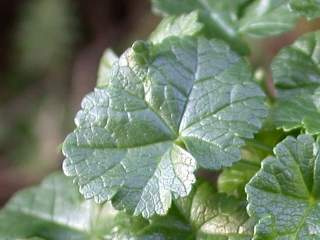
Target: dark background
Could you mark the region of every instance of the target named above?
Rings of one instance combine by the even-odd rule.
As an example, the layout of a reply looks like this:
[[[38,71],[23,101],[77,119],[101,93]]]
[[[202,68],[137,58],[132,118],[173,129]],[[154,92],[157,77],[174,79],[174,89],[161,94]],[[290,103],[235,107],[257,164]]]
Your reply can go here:
[[[61,144],[68,133],[74,128],[73,121],[74,116],[80,106],[80,102],[84,95],[92,90],[96,83],[99,60],[104,50],[109,47],[119,54],[137,39],[146,39],[160,19],[152,14],[149,0],[0,0],[0,206],[5,203],[10,196],[19,189],[37,182],[50,172],[61,168],[63,157],[61,153]],[[263,68],[268,74],[268,67],[271,60],[280,48],[294,41],[300,34],[319,28],[319,20],[311,23],[301,20],[295,30],[278,37],[261,40],[249,40],[252,54],[250,59],[254,68]],[[270,74],[268,80],[268,90],[273,94]],[[203,172],[203,174],[212,177],[212,173]]]

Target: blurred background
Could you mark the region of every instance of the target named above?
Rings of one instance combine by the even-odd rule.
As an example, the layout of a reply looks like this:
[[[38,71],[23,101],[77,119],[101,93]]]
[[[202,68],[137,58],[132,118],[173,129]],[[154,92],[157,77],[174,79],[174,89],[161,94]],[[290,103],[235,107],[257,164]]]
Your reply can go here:
[[[0,0],[0,207],[19,189],[37,182],[50,172],[60,168],[63,157],[61,153],[61,145],[66,135],[74,128],[73,121],[74,116],[80,106],[80,101],[84,95],[92,90],[96,83],[99,60],[105,48],[111,47],[116,53],[120,54],[137,39],[146,39],[149,34],[159,22],[159,18],[152,14],[149,0]],[[301,20],[295,30],[291,32],[278,37],[258,41],[249,40],[252,51],[251,61],[254,67],[268,69],[270,61],[280,48],[294,41],[300,34],[320,27],[319,20],[311,23]]]

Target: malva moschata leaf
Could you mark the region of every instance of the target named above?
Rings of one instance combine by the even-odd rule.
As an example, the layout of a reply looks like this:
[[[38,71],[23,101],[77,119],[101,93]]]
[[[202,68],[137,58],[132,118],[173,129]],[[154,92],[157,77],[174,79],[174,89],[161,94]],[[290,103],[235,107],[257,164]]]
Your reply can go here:
[[[290,136],[277,145],[274,151],[275,157],[268,157],[262,163],[262,168],[252,179],[246,187],[246,191],[248,198],[248,212],[251,217],[255,217],[260,220],[255,229],[255,240],[269,239],[276,240],[289,239],[304,240],[319,239],[320,235],[320,201],[319,199],[320,193],[319,150],[319,142],[315,142],[311,135],[300,135],[296,138]]]
[[[118,62],[113,65],[112,74],[107,87],[98,89],[85,97],[75,120],[77,129],[66,138],[63,147],[63,152],[66,157],[63,166],[66,175],[74,177],[80,186],[80,192],[87,198],[95,198],[96,202],[101,203],[111,199],[117,209],[125,209],[136,215],[142,214],[146,219],[156,213],[162,215],[166,214],[171,204],[172,198],[183,197],[188,195],[195,180],[193,173],[197,166],[210,169],[219,169],[224,166],[229,166],[240,159],[240,149],[246,139],[251,138],[259,129],[267,113],[264,103],[264,94],[252,80],[252,75],[247,63],[221,41],[190,37],[180,38],[172,37],[159,44],[137,42],[121,56]]]

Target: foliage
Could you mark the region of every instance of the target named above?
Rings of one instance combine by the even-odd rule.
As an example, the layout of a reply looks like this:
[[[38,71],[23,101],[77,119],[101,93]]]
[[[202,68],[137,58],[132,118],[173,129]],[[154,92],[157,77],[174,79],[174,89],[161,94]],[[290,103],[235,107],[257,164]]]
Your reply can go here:
[[[64,176],[59,173],[50,176],[39,186],[19,192],[0,213],[0,238],[7,239],[144,239],[216,239],[220,240],[301,239],[320,239],[319,178],[319,126],[320,32],[313,32],[303,36],[290,46],[282,49],[271,65],[272,74],[277,92],[276,100],[270,101],[255,80],[249,63],[243,55],[248,54],[245,41],[246,36],[265,37],[289,31],[301,16],[312,19],[319,15],[317,1],[280,0],[224,1],[196,0],[153,0],[154,9],[165,17],[147,41],[137,41],[118,58],[110,49],[103,56],[99,70],[97,87],[84,98],[75,119],[76,129],[68,135],[63,144],[64,161],[63,168]],[[200,177],[203,170],[219,174],[218,180],[213,182]],[[72,178],[79,188],[79,193],[72,183]]]

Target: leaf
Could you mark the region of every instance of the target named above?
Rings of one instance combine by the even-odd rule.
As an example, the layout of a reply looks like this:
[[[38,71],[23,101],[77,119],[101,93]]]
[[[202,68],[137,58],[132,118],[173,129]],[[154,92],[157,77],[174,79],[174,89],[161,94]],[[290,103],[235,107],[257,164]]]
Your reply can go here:
[[[281,128],[287,131],[299,128],[303,128],[307,133],[314,134],[320,133],[319,121],[320,113],[317,104],[319,100],[319,95],[315,91],[320,85],[320,57],[319,53],[320,41],[320,32],[314,32],[303,36],[292,45],[282,50],[272,63],[272,69],[273,77],[278,94],[278,100],[273,109],[273,113],[272,114],[276,127]]]
[[[299,13],[303,16],[310,20],[320,17],[320,1],[318,0],[290,0],[290,5],[292,9]]]
[[[52,174],[38,186],[34,187],[18,192],[0,212],[0,239],[52,239],[56,240],[75,239],[80,240],[95,239],[99,239],[112,227],[108,227],[115,213],[109,209],[100,207],[92,201],[84,201],[79,193],[74,187],[71,180],[68,179],[61,174]],[[107,223],[106,219],[110,220]]]
[[[198,17],[199,19],[199,15],[197,11],[195,11],[188,14],[184,14],[177,17],[173,16],[165,17],[160,23],[156,29],[151,35],[150,37],[150,41],[154,43],[160,43],[165,39],[169,37],[175,36],[179,37],[188,36],[195,36],[202,30],[203,26],[203,24],[199,22]]]
[[[296,23],[300,17],[306,17],[310,20],[320,16],[320,7],[319,0],[229,0],[219,1],[213,0],[152,0],[154,12],[164,15],[178,15],[184,13],[189,13],[194,10],[199,10],[200,14],[200,19],[205,25],[204,29],[208,37],[219,38],[229,43],[237,51],[242,54],[248,54],[247,45],[241,41],[241,36],[248,35],[252,37],[268,37],[281,34],[290,31],[295,27]]]
[[[188,198],[178,200],[176,204],[179,210],[184,217],[191,224],[193,231],[196,231],[195,235],[197,239],[234,240],[247,240],[251,239],[253,222],[249,219],[245,210],[245,202],[232,197],[221,194],[215,193],[212,187],[209,183],[200,183],[193,191]]]
[[[223,194],[217,194],[213,189],[211,185],[203,182],[195,186],[191,194],[186,198],[178,200],[166,216],[161,217],[157,216],[151,219],[150,223],[139,229],[141,231],[131,231],[130,226],[134,226],[128,220],[128,215],[125,219],[124,215],[119,219],[122,223],[114,231],[111,239],[124,239],[157,239],[161,240],[174,239],[196,239],[200,240],[204,239],[225,240],[250,240],[253,232],[253,222],[249,219],[245,209],[245,202],[232,197],[229,197]],[[135,219],[134,216],[129,219]]]
[[[250,35],[254,37],[266,37],[280,34],[291,30],[295,25],[299,17],[296,13],[290,10],[289,5],[289,0],[256,0],[247,8],[244,15],[241,19],[240,22],[239,32]]]
[[[175,215],[175,211],[170,210],[170,212],[167,216],[157,217],[153,218],[150,222],[144,221],[144,222],[139,218],[130,216],[124,213],[118,213],[114,221],[114,227],[110,233],[105,239],[110,240],[116,239],[119,240],[125,240],[129,239],[136,240],[150,240],[154,239],[161,240],[166,240],[193,239],[192,232],[190,227],[186,221]]]
[[[219,192],[226,193],[230,195],[233,195],[242,199],[246,196],[244,191],[244,187],[260,168],[260,162],[257,162],[245,160],[241,160],[233,166],[229,168],[227,168],[219,175],[218,182],[218,186]]]
[[[227,42],[237,51],[242,54],[247,54],[249,51],[248,46],[242,40],[237,31],[239,18],[238,14],[240,10],[248,1],[246,0],[226,0],[222,1],[208,0],[152,0],[154,11],[165,16],[170,15],[177,15],[189,13],[195,10],[199,11],[199,19],[204,25],[204,32],[207,37],[212,38],[218,38]]]
[[[319,169],[319,142],[316,143],[311,135],[301,135],[296,138],[288,137],[276,146],[274,150],[275,157],[269,157],[262,162],[262,168],[252,179],[246,187],[246,192],[248,196],[248,212],[251,217],[257,217],[261,221],[256,227],[256,237],[253,239],[270,239],[274,240],[281,239],[295,239],[299,240],[318,239],[320,236],[320,210],[319,198],[320,194],[319,189],[320,184],[319,179],[320,174]]]
[[[278,235],[276,231],[274,218],[270,216],[265,216],[267,217],[262,218],[255,227],[255,235],[253,239],[254,240],[273,240],[277,239],[277,235]]]
[[[101,59],[98,71],[98,74],[97,87],[104,87],[108,85],[108,81],[110,77],[111,73],[111,69],[114,62],[118,61],[118,58],[115,53],[111,49],[107,49],[104,53]]]
[[[246,146],[242,148],[241,153],[242,157],[241,161],[238,162],[229,168],[225,168],[219,176],[217,184],[218,184],[218,191],[229,195],[233,195],[241,199],[246,198],[245,186],[256,173],[260,168],[261,161],[267,156],[272,154],[272,148],[278,143],[281,138],[282,133],[276,130],[271,129],[267,126],[263,126],[265,127],[256,135],[254,139],[246,142]]]
[[[196,168],[196,161],[201,167],[215,169],[230,165],[240,159],[240,148],[244,143],[244,139],[251,138],[260,128],[262,120],[266,115],[263,92],[252,80],[252,76],[247,63],[220,41],[188,38],[170,38],[157,45],[149,45],[139,41],[122,56],[114,66],[108,87],[96,90],[85,97],[75,120],[77,129],[66,138],[62,149],[66,158],[63,165],[65,174],[74,177],[80,186],[80,192],[87,198],[94,198],[99,203],[112,199],[115,207],[125,209],[134,214],[149,217],[155,213],[165,215],[171,204],[172,197],[184,197],[188,195],[195,180],[193,173]]]

